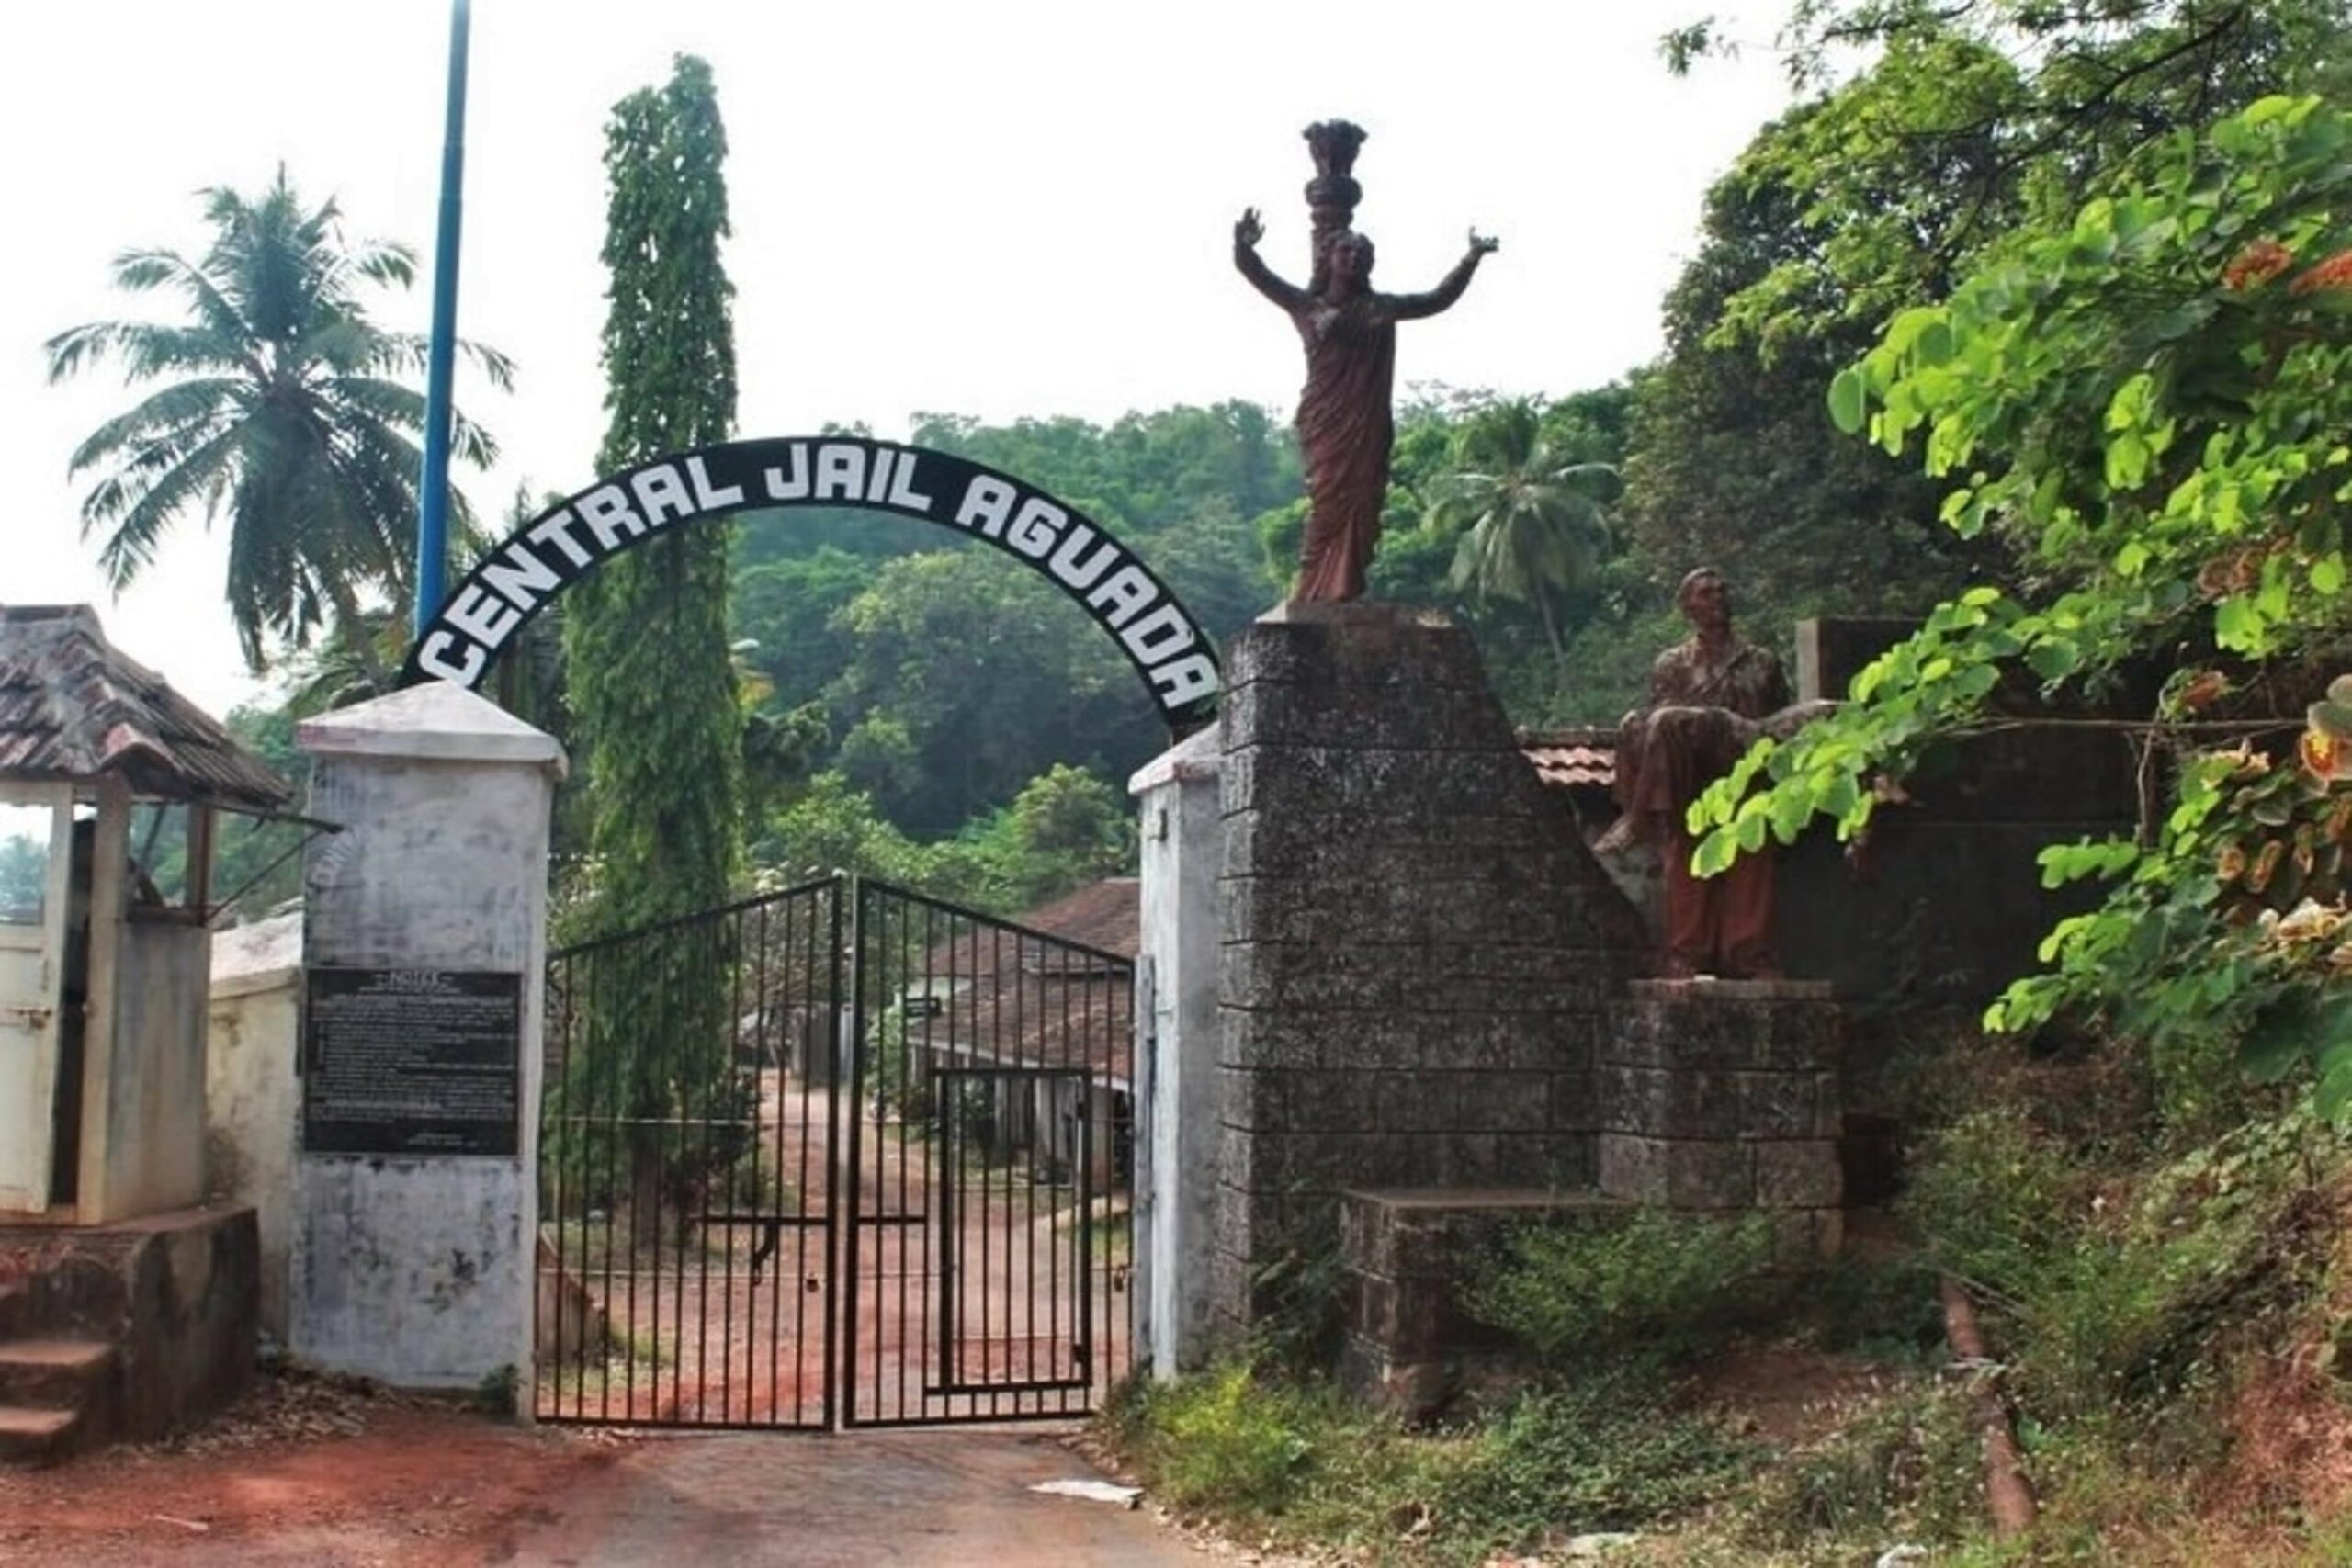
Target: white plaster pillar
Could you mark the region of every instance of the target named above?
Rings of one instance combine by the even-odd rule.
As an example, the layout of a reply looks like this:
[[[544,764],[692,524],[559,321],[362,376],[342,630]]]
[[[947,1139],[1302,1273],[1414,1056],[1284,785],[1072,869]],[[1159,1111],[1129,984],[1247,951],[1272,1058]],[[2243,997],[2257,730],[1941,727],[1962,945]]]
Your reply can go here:
[[[565,758],[558,742],[463,688],[435,681],[302,723],[297,741],[313,760],[310,813],[344,829],[313,842],[307,856],[303,962],[313,1010],[322,970],[413,971],[517,977],[520,996],[514,1154],[325,1153],[304,1146],[297,1161],[289,1264],[289,1348],[303,1360],[408,1387],[465,1388],[512,1367],[525,1411],[529,1408],[550,810]],[[305,1030],[303,1067],[309,1073],[314,1013]],[[304,1106],[318,1085],[305,1079]]]
[[[1140,932],[1136,994],[1138,1087],[1136,1255],[1144,1305],[1138,1361],[1148,1359],[1154,1377],[1167,1380],[1206,1360],[1211,1323],[1212,1229],[1216,1201],[1219,915],[1223,828],[1219,804],[1220,739],[1212,725],[1148,763],[1128,784],[1140,807]]]

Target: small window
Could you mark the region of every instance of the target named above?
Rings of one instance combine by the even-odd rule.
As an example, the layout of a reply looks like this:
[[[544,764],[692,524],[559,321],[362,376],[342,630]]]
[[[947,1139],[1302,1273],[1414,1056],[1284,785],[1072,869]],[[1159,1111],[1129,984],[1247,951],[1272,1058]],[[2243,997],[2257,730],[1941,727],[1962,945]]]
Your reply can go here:
[[[128,908],[132,911],[183,908],[192,903],[191,890],[196,884],[192,856],[201,850],[191,831],[194,809],[185,803],[141,801],[132,807],[129,838]]]
[[[39,925],[43,921],[55,838],[53,807],[0,802],[0,923]]]

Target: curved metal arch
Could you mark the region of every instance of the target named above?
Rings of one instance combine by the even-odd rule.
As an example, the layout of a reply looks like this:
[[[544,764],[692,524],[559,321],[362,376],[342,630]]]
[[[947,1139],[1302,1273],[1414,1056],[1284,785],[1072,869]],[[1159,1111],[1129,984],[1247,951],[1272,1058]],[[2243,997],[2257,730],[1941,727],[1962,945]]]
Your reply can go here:
[[[912,517],[981,538],[1049,579],[1119,645],[1172,728],[1192,728],[1212,714],[1222,680],[1213,642],[1163,581],[1132,552],[1081,513],[1011,476],[951,453],[855,436],[831,435],[730,442],[661,457],[604,479],[524,524],[465,575],[411,647],[402,682],[438,679],[473,689],[536,613],[603,561],[682,524],[752,509],[861,508]]]

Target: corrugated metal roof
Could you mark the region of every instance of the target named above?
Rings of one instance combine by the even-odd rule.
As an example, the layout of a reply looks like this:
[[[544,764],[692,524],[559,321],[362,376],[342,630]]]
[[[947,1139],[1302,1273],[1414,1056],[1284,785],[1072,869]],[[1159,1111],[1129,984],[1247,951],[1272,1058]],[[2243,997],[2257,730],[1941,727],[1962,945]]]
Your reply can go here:
[[[1535,768],[1540,780],[1547,786],[1564,788],[1577,787],[1612,788],[1615,781],[1616,732],[1606,728],[1570,728],[1547,731],[1520,730],[1517,735],[1521,750]]]
[[[96,613],[87,605],[0,607],[0,777],[92,783],[106,776],[120,776],[140,795],[258,811],[276,810],[290,801],[294,791],[209,716],[107,641]]]

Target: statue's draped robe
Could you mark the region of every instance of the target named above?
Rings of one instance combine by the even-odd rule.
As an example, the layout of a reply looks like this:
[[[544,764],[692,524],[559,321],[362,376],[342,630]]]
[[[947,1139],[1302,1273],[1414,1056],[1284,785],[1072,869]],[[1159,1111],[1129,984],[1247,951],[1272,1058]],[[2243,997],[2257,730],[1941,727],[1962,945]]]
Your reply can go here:
[[[1621,728],[1615,770],[1621,807],[1635,830],[1651,835],[1662,860],[1666,883],[1667,953],[1675,967],[1700,973],[1752,975],[1777,967],[1770,942],[1772,864],[1770,851],[1742,855],[1727,872],[1702,881],[1689,871],[1692,844],[1684,823],[1687,808],[1708,784],[1725,773],[1757,739],[1758,722],[1788,706],[1792,696],[1781,665],[1769,650],[1736,642],[1712,660],[1695,637],[1664,652],[1653,665],[1649,706],[1626,717]]]
[[[1391,408],[1398,310],[1394,298],[1367,292],[1338,307],[1311,297],[1289,309],[1306,346],[1308,371],[1295,419],[1310,505],[1295,600],[1340,601],[1360,598],[1381,525],[1394,434]]]

